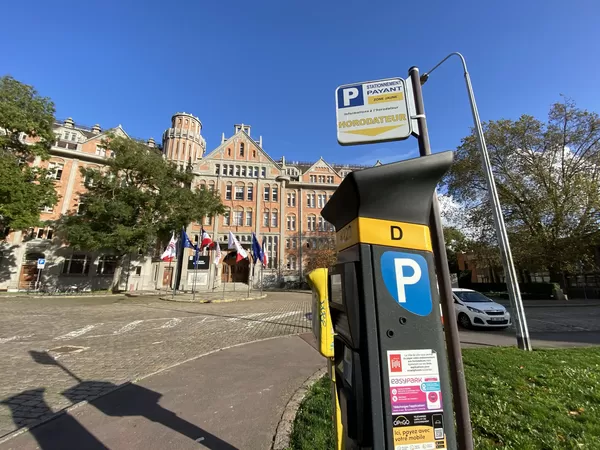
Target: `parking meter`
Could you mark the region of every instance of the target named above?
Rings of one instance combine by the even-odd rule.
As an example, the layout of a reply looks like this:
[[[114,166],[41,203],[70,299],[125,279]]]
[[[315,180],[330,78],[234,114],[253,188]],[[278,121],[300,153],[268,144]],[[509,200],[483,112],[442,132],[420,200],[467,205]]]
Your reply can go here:
[[[331,320],[328,297],[329,293],[328,284],[328,269],[324,268],[318,268],[307,274],[307,279],[312,290],[312,325],[313,331],[317,344],[318,351],[328,360],[328,373],[332,382],[332,401],[333,421],[335,425],[336,437],[336,450],[344,450],[343,433],[343,429],[341,421],[341,413],[335,385],[335,372],[333,368],[334,356],[334,334]]]
[[[430,234],[428,226],[435,187],[452,162],[452,152],[446,152],[353,172],[345,178],[320,214],[336,228],[337,265],[329,274],[328,295],[331,318],[334,330],[334,368],[346,449],[392,449],[397,450],[456,449],[456,441],[449,374],[439,306],[439,301]]]

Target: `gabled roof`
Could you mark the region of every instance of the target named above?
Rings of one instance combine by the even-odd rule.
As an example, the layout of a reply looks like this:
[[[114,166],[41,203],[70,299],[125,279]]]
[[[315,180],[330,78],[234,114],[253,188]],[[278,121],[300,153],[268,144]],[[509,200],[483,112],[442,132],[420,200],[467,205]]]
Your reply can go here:
[[[253,139],[243,130],[239,130],[239,131],[227,139],[212,151],[202,158],[204,160],[208,159],[212,159],[220,151],[227,147],[231,140],[241,135],[245,136],[249,140],[250,140],[263,155],[265,155],[270,162],[279,169],[282,168],[280,163],[272,159],[272,157]]]
[[[339,176],[340,175],[337,170],[328,163],[321,157],[309,167],[305,170],[302,172],[305,173],[309,172],[313,168],[317,166],[317,164],[321,163],[321,162],[325,164],[327,168],[329,168],[334,173]]]

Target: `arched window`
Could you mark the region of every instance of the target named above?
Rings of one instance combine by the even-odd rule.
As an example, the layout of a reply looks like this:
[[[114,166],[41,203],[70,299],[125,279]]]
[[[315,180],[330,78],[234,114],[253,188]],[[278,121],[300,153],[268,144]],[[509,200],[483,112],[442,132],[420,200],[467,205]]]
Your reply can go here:
[[[237,207],[234,212],[233,223],[234,226],[243,226],[243,217],[244,211],[242,207]]]
[[[316,196],[315,192],[308,192],[307,195],[307,207],[312,208],[314,208],[316,203],[315,200],[316,200]]]
[[[307,230],[310,231],[316,231],[316,217],[314,214],[310,214],[307,218]]]
[[[288,215],[286,220],[287,226],[287,230],[291,231],[295,231],[296,229],[296,218],[295,214],[292,214]]]
[[[275,227],[274,228],[278,226],[278,211],[277,209],[273,209],[271,212],[271,227]]]
[[[245,152],[244,143],[240,143],[239,151],[239,155],[240,157],[244,157]]]
[[[287,258],[287,269],[292,270],[296,270],[297,266],[297,260],[295,255],[288,255]]]
[[[232,200],[232,191],[233,187],[231,182],[228,182],[226,186],[225,195],[225,199],[228,200]]]
[[[264,186],[264,201],[270,201],[271,195],[270,184],[269,186],[268,184]]]
[[[245,226],[250,227],[252,226],[252,222],[253,214],[252,208],[247,208],[245,214]]]
[[[229,226],[230,224],[230,209],[228,209],[224,212],[223,217],[223,225],[225,226]]]
[[[264,210],[263,215],[263,227],[267,227],[269,226],[270,212],[268,208]]]
[[[244,183],[241,182],[237,182],[235,186],[235,200],[244,200],[244,195],[245,187]]]
[[[227,150],[227,155],[230,156],[231,156],[231,150],[229,147]]]
[[[252,183],[249,183],[247,186],[247,193],[246,198],[248,201],[252,201],[253,199],[254,187]]]
[[[211,192],[214,192],[215,188],[215,182],[211,180],[210,182],[209,180],[208,187]]]

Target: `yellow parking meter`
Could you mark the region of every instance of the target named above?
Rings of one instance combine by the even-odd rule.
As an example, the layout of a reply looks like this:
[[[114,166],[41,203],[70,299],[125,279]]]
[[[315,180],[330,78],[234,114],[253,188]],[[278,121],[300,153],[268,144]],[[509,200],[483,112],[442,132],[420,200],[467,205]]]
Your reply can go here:
[[[334,335],[328,300],[329,296],[328,269],[324,268],[320,268],[312,271],[306,276],[313,292],[312,305],[312,321],[313,333],[316,339],[319,352],[328,359],[328,373],[332,381],[332,398],[333,416],[336,434],[336,450],[344,450],[344,444],[342,438],[343,434],[340,408],[335,387],[335,371],[333,367],[334,357]]]
[[[308,280],[313,292],[312,309],[312,323],[313,333],[316,339],[319,351],[324,357],[331,358],[334,356],[333,343],[333,330],[329,308],[328,295],[328,269],[324,268],[320,268],[312,271],[307,275]]]

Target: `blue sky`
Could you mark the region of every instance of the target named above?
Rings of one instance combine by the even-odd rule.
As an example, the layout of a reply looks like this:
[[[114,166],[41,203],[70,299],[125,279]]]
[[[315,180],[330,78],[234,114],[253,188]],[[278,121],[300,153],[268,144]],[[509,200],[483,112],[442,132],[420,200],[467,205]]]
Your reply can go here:
[[[425,72],[451,51],[461,51],[467,59],[482,119],[515,118],[525,113],[545,119],[549,106],[564,94],[576,100],[580,107],[600,111],[600,90],[597,86],[600,48],[600,3],[594,0],[558,1],[372,1],[294,0],[242,1],[90,1],[63,3],[41,1],[9,2],[2,7],[4,19],[0,28],[0,75],[7,74],[32,85],[56,102],[57,118],[73,117],[76,122],[89,125],[100,123],[104,128],[120,124],[133,136],[159,139],[175,111],[191,112],[201,118],[209,151],[219,144],[222,131],[231,136],[234,122],[252,124],[252,136],[262,135],[265,150],[276,159],[284,155],[290,160],[313,160],[321,156],[332,162],[373,163],[378,157],[386,163],[416,155],[416,140],[364,146],[340,147],[336,140],[334,92],[337,85],[397,76],[405,77],[410,66],[417,65]],[[454,149],[473,124],[458,58],[439,68],[423,88],[433,151]]]

